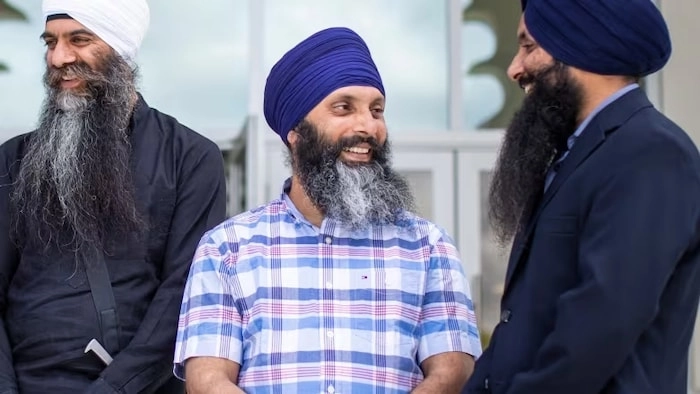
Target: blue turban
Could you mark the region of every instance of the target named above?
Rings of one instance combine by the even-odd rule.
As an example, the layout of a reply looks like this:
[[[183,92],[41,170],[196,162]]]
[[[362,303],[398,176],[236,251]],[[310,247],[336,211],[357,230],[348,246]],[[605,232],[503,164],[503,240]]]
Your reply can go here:
[[[557,60],[580,69],[603,75],[645,76],[659,70],[666,64],[671,54],[671,43],[668,28],[661,13],[651,0],[520,0],[524,13],[524,20],[528,30],[539,45]]]
[[[269,125],[287,145],[287,134],[302,121],[311,110],[328,95],[337,89],[348,86],[368,86],[377,88],[384,96],[385,94],[381,78],[366,44],[358,34],[347,28],[338,27],[325,29],[312,35],[287,52],[272,68],[266,82],[264,94],[264,115]]]

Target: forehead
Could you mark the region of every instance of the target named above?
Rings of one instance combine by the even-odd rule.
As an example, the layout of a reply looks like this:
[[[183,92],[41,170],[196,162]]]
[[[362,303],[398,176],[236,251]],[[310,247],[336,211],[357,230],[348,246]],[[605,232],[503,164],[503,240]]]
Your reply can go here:
[[[82,24],[79,22],[71,18],[58,18],[46,22],[45,27],[45,34],[49,34],[54,36],[58,36],[67,35],[78,33],[85,33],[94,35],[95,34]]]
[[[371,102],[380,101],[384,102],[384,97],[382,94],[377,88],[369,86],[345,86],[337,89],[329,94],[323,101],[342,99]]]

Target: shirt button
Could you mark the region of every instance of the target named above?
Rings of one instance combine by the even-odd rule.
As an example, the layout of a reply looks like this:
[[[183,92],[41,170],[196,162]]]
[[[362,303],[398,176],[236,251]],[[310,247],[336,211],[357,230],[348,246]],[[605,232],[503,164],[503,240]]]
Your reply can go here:
[[[326,244],[331,244],[332,242],[332,238],[330,237],[326,237],[324,241],[325,241]]]
[[[328,281],[327,283],[326,281],[326,287],[328,288],[332,288],[332,282]]]
[[[327,333],[327,337],[332,338],[334,337],[334,332],[332,331],[328,331]]]
[[[510,319],[512,314],[510,310],[506,309],[501,312],[500,321],[504,323],[508,323]]]
[[[335,389],[334,389],[333,385],[329,385],[327,390],[329,394],[333,394],[335,393]]]

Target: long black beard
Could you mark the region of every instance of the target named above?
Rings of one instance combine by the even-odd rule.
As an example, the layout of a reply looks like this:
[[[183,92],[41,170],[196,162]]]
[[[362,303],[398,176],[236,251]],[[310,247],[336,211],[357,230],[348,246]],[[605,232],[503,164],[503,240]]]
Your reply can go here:
[[[304,121],[295,129],[300,137],[291,152],[291,160],[294,171],[307,195],[315,206],[325,215],[347,225],[353,229],[364,229],[371,225],[398,224],[403,217],[414,209],[414,200],[410,187],[403,177],[394,171],[390,165],[390,149],[388,141],[381,145],[372,137],[365,138],[358,136],[340,139],[336,144],[325,139],[312,124]],[[356,145],[361,142],[367,142],[371,147],[373,160],[365,164],[347,164],[338,158],[344,148]]]
[[[82,249],[103,250],[108,238],[137,233],[143,230],[144,222],[136,207],[130,160],[131,149],[128,131],[136,90],[135,85],[136,71],[117,55],[113,53],[102,59],[100,70],[94,70],[84,63],[77,63],[60,69],[48,68],[44,77],[47,94],[37,131],[33,133],[27,147],[12,194],[14,236],[20,247],[46,250],[53,246],[63,249],[76,250]],[[86,88],[79,92],[64,91],[59,87],[63,75],[74,75],[86,82]]]
[[[533,88],[526,97],[521,108],[515,115],[506,132],[496,165],[489,193],[490,212],[489,217],[497,238],[501,245],[506,245],[529,219],[538,203],[544,190],[547,172],[557,153],[566,150],[567,139],[575,132],[577,120],[582,104],[582,89],[570,76],[568,67],[559,62],[533,75],[521,80],[522,85],[532,84]]]

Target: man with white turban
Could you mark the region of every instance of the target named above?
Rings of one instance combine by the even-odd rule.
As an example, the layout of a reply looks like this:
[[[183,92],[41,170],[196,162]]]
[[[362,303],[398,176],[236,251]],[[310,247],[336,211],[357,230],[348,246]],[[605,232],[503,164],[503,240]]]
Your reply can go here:
[[[221,154],[216,145],[164,114],[148,106],[136,89],[135,57],[150,21],[146,0],[44,0],[46,67],[44,79],[47,95],[37,129],[0,145],[0,394],[79,393],[183,393],[183,385],[173,378],[171,368],[180,302],[192,255],[204,231],[225,219],[225,181]]]

